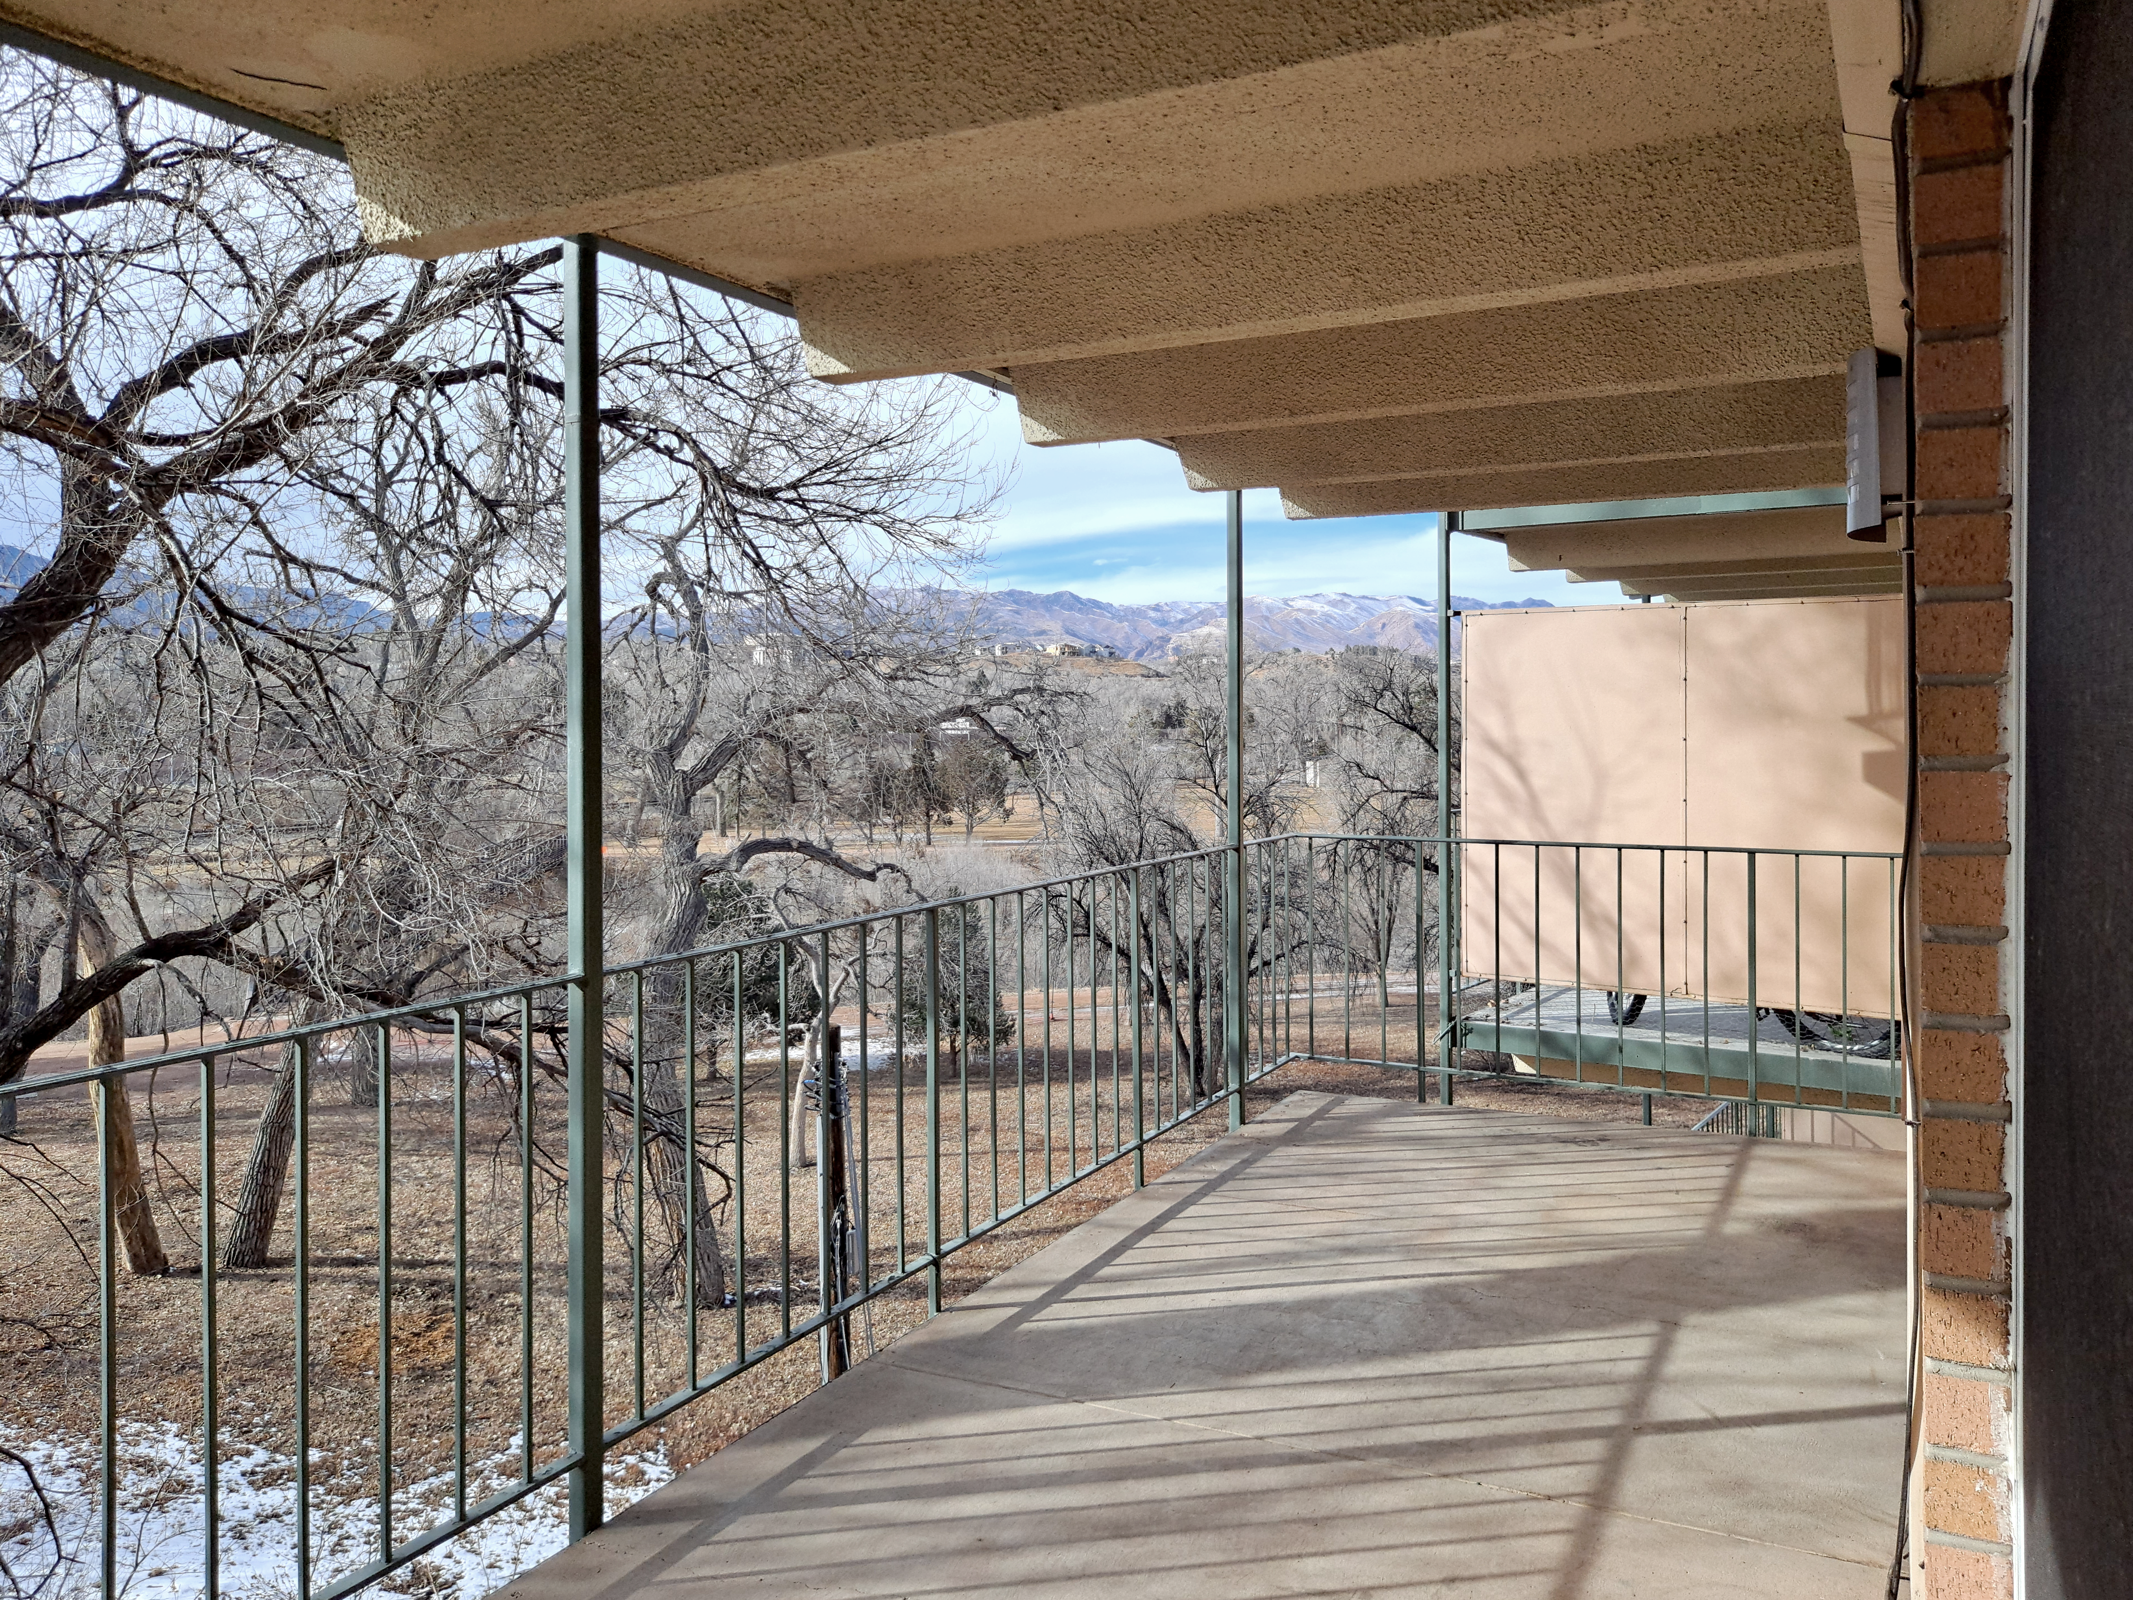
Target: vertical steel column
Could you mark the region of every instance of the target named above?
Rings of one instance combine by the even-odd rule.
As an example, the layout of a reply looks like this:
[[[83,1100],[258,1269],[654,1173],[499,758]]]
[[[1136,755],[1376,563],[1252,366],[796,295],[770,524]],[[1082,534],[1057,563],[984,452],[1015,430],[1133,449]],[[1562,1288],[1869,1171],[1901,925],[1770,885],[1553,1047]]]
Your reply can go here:
[[[602,1525],[604,1398],[602,1175],[604,1004],[600,632],[601,609],[598,384],[598,245],[591,235],[573,235],[563,245],[564,439],[566,762],[568,1025],[568,1341],[568,1445],[577,1460],[569,1475],[569,1538],[578,1540]]]
[[[1438,950],[1440,1102],[1448,1105],[1453,1101],[1449,1032],[1455,975],[1453,927],[1457,903],[1454,881],[1458,853],[1451,842],[1453,836],[1451,728],[1451,534],[1457,529],[1457,512],[1440,514],[1437,559],[1436,622],[1437,631],[1436,694],[1438,880]]]
[[[1224,929],[1226,938],[1223,986],[1224,1008],[1224,1047],[1228,1092],[1228,1126],[1233,1131],[1242,1127],[1245,1032],[1244,999],[1243,848],[1244,831],[1243,758],[1243,527],[1241,490],[1232,490],[1228,498],[1227,538],[1226,781],[1228,850],[1225,857]]]
[[[925,1174],[926,1189],[927,1315],[939,1314],[943,1306],[940,1091],[940,976],[938,910],[929,906],[922,914],[924,989],[926,1129]],[[1051,1185],[1049,1048],[1047,1044],[1046,1057],[1047,1188]],[[1046,986],[1047,1017],[1052,994],[1048,980]]]

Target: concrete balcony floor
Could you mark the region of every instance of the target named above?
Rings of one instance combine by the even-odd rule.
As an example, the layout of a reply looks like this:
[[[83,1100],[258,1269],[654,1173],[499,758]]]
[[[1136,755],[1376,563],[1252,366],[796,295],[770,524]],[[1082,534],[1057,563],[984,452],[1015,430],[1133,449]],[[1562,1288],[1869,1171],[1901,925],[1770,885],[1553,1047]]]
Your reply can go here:
[[[1904,1425],[1903,1161],[1893,1155],[1299,1093],[646,1499],[503,1591],[514,1600],[711,1596],[1409,1596],[1598,1600],[1602,1597],[1879,1597],[1893,1548]]]

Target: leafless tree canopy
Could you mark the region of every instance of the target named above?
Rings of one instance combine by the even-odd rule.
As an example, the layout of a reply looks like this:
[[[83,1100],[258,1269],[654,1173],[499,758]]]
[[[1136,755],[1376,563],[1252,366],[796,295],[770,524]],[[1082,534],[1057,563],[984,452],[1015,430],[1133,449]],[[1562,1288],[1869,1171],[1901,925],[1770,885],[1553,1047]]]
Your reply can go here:
[[[344,173],[323,160],[13,55],[0,79],[0,337],[8,370],[0,426],[16,570],[0,607],[0,839],[13,879],[37,891],[13,921],[108,922],[116,963],[76,983],[78,945],[63,955],[59,993],[0,1028],[0,1080],[100,1000],[155,971],[212,1010],[304,1002],[356,1010],[553,966],[559,768],[559,308],[552,246],[418,264],[371,251],[359,237]],[[744,771],[783,769],[792,802],[825,780],[835,733],[911,732],[963,696],[936,671],[949,623],[883,601],[966,559],[986,507],[934,385],[842,394],[807,379],[791,336],[664,280],[611,268],[602,310],[607,569],[627,609],[610,618],[613,768],[668,841],[667,916],[639,937],[646,950],[679,948],[702,929],[691,819],[704,792]]]

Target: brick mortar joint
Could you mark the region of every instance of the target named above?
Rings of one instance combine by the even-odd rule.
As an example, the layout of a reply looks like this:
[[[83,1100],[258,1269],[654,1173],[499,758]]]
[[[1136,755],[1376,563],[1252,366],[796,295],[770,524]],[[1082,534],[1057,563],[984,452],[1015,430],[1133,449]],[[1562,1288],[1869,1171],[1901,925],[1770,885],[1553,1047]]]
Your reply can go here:
[[[1923,346],[1962,342],[2000,341],[2006,332],[2007,324],[2004,318],[1993,322],[1923,326],[1917,330],[1919,343]]]
[[[1925,176],[2005,164],[2012,158],[2011,142],[2003,140],[1993,145],[1931,157],[1913,157],[1911,171],[1913,176]]]
[[[1926,1459],[2006,1475],[2011,1471],[2006,1456],[1972,1451],[1958,1447],[1928,1442],[1925,1447]]]
[[[1915,251],[1916,260],[1922,261],[1974,254],[2004,255],[2008,247],[2008,237],[2003,234],[1979,235],[1963,239],[1938,241],[1919,245]]]
[[[1925,1543],[1976,1553],[2012,1557],[2012,1546],[2004,1541],[1984,1540],[1936,1528],[1928,1524],[1924,1532]]]

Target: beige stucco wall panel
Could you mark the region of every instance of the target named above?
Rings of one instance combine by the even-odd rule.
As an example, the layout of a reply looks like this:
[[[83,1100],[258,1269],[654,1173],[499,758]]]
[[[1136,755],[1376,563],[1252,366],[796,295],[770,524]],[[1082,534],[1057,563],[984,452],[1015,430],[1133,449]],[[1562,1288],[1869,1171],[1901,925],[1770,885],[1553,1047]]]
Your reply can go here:
[[[1461,830],[1468,838],[1677,845],[1683,841],[1682,735],[1685,632],[1678,611],[1641,607],[1474,615],[1466,619],[1461,644],[1464,695]],[[1569,981],[1649,993],[1667,988],[1657,933],[1662,921],[1680,925],[1679,903],[1662,913],[1663,876],[1679,881],[1679,857],[1664,874],[1660,850],[1625,853],[1619,899],[1613,852],[1470,846],[1462,853],[1462,949],[1469,974]]]
[[[1462,902],[1467,966],[1472,974],[1746,999],[1749,946],[1747,858],[1725,849],[1896,851],[1902,831],[1901,602],[1841,599],[1749,605],[1640,606],[1470,615],[1465,638],[1465,833],[1474,838],[1585,840],[1662,847],[1624,853],[1619,898],[1613,851],[1468,849]],[[1888,864],[1807,857],[1771,854],[1755,862],[1757,997],[1761,1004],[1884,1015],[1889,1006],[1892,881]],[[1848,926],[1849,949],[1826,930]]]
[[[1386,515],[1440,510],[1562,504],[1817,487],[1844,481],[1843,449],[1819,448],[1627,463],[1282,488],[1284,514],[1295,519]]]
[[[816,374],[842,380],[1078,359],[1223,339],[1253,339],[1303,331],[1856,264],[1859,238],[1848,162],[1833,117],[1466,174],[1431,183],[1333,195],[1175,224],[880,268],[795,284],[794,301]]]
[[[1905,775],[1903,614],[1900,598],[1687,605],[1687,843],[1792,850],[1899,852],[1903,845]],[[1876,861],[1843,868],[1832,859],[1802,859],[1796,884],[1791,857],[1757,862],[1758,998],[1765,1004],[1887,1014],[1891,990],[1890,929],[1896,901],[1891,867]],[[1747,928],[1747,865],[1733,858],[1713,881],[1712,927]],[[1748,949],[1741,943],[1714,945],[1708,981],[1715,992],[1746,997]],[[1848,970],[1836,940],[1796,938],[1795,929],[1843,927],[1848,910],[1852,952]],[[1791,964],[1797,943],[1802,967],[1796,978]]]
[[[1555,399],[1602,399],[1657,390],[1841,374],[1847,354],[1872,336],[1857,267],[1844,266],[1774,276],[1103,358],[1017,367],[1015,381],[1025,437],[1035,444],[1058,444],[1444,412]]]
[[[1190,484],[1197,489],[1217,489],[1460,473],[1524,462],[1626,459],[1842,443],[1845,417],[1844,380],[1833,376],[1745,385],[1643,393],[1601,401],[1579,400],[1277,429],[1180,436],[1176,442]]]

